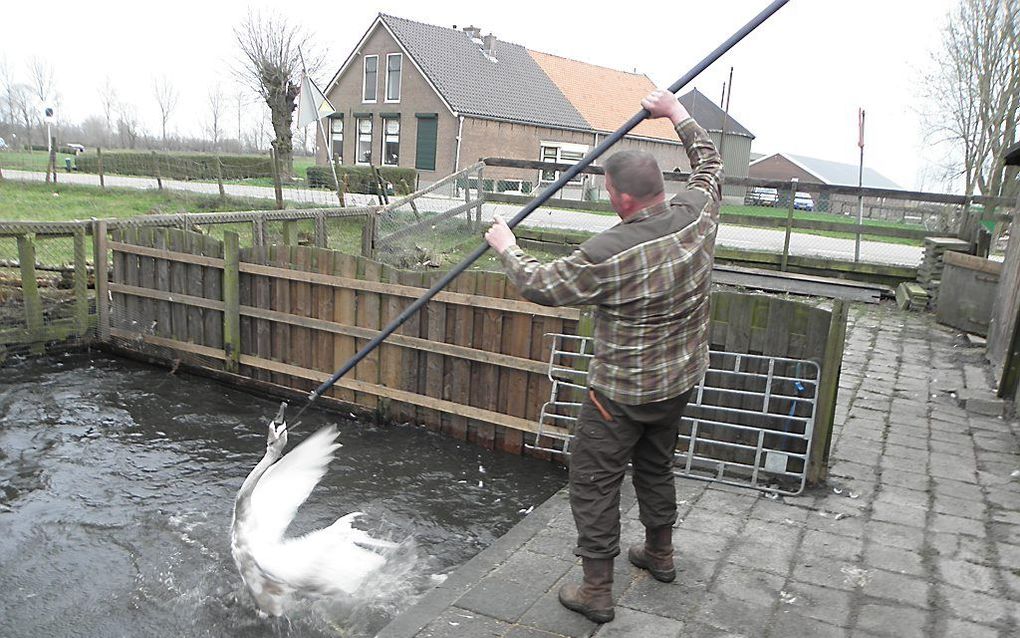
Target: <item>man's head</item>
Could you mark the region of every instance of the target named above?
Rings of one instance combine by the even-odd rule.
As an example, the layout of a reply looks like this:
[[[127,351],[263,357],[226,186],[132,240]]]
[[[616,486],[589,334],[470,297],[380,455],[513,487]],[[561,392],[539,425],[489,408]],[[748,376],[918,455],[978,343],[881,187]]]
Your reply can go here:
[[[664,200],[664,183],[660,169],[654,157],[649,152],[625,150],[615,153],[605,162],[606,186],[614,209],[623,219],[648,206]]]

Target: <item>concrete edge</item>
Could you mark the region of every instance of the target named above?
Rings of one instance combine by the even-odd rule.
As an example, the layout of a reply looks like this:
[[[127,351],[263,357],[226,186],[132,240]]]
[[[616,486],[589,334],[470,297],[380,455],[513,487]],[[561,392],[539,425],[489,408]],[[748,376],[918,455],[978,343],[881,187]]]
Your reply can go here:
[[[495,569],[539,532],[547,527],[555,515],[561,508],[561,502],[567,498],[566,490],[559,490],[491,545],[477,554],[460,567],[442,583],[427,593],[414,605],[394,618],[376,634],[376,638],[411,638],[448,608],[486,575]]]

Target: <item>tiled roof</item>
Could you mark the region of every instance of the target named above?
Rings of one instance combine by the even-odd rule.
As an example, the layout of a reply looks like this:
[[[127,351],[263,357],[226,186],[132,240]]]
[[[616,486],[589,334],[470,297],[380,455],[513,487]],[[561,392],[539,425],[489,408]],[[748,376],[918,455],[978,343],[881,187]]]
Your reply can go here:
[[[586,130],[590,129],[588,123],[539,66],[524,47],[510,42],[497,41],[492,62],[483,52],[480,46],[463,31],[431,25],[380,13],[380,18],[399,40],[454,110],[460,113],[510,121]]]
[[[528,50],[532,57],[595,130],[611,132],[616,130],[640,110],[640,100],[657,87],[645,75],[629,73],[536,51]],[[633,135],[677,141],[677,137],[670,123],[665,119],[645,120],[631,131]]]
[[[721,130],[725,113],[716,103],[695,88],[689,92],[680,96],[679,100],[699,124],[709,132],[717,132]],[[730,115],[726,119],[726,133],[752,138],[756,137]]]

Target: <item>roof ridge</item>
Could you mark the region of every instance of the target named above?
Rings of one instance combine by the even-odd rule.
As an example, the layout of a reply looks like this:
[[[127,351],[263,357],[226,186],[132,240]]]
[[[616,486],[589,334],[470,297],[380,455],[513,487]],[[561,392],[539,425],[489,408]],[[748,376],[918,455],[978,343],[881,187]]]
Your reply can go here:
[[[637,77],[644,77],[649,79],[646,73],[633,72],[620,69],[573,58],[566,56],[530,48],[525,46],[526,51],[533,52],[587,65],[620,73]]]
[[[433,28],[441,29],[468,36],[462,29],[444,26],[432,23],[380,12],[377,17],[386,18],[390,18],[412,23]],[[497,36],[499,43],[504,44],[508,44],[521,47],[527,49],[525,46],[513,41],[503,39]]]

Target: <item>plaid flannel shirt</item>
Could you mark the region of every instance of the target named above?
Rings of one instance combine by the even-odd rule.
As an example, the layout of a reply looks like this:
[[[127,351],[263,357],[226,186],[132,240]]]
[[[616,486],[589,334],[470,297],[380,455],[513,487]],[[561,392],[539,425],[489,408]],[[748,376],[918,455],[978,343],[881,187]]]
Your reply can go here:
[[[582,244],[574,253],[544,265],[513,244],[500,255],[505,270],[526,299],[549,306],[593,304],[596,308],[594,326],[595,349],[588,379],[589,385],[614,401],[632,406],[670,399],[697,385],[708,367],[709,293],[723,177],[722,160],[705,130],[689,117],[675,126],[693,168],[686,190],[669,200],[643,210]]]

